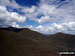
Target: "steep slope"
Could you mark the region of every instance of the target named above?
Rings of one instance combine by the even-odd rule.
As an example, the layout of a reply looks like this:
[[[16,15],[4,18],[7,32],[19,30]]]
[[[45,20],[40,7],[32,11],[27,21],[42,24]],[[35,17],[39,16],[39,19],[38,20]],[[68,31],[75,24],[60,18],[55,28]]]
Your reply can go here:
[[[53,51],[55,52],[50,51],[48,48],[44,47],[44,45],[38,42],[34,41],[30,39],[25,36],[20,35],[11,31],[12,30],[8,31],[10,30],[7,31],[6,29],[0,29],[0,56],[58,56],[57,52]]]

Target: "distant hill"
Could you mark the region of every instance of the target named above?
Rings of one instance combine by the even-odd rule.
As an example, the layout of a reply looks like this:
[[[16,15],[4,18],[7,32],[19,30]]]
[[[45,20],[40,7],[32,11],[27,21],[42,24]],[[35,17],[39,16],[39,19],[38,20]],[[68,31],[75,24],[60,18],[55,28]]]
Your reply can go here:
[[[62,50],[66,51],[73,50],[71,51],[75,50],[75,35],[66,34],[62,33],[57,33],[53,35],[47,36],[44,35],[35,31],[31,30],[27,28],[19,28],[9,27],[7,28],[0,28],[0,56],[59,56],[57,53],[60,51],[64,51]]]
[[[53,43],[58,49],[59,50],[63,50],[66,51],[64,50],[71,51],[69,50],[74,51],[75,51],[75,35],[66,34],[62,33],[56,33],[56,34],[49,36],[48,37],[49,41]]]

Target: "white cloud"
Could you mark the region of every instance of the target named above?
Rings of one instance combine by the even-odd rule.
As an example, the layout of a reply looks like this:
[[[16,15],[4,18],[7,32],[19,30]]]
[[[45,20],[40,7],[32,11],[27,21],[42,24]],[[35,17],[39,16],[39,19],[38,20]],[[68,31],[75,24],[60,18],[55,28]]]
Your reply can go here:
[[[33,5],[30,7],[25,7],[18,4],[17,4],[15,0],[12,0],[11,2],[8,0],[4,1],[6,0],[0,0],[0,25],[12,25],[14,27],[21,27],[15,23],[17,22],[21,22],[21,23],[26,21],[26,17],[27,18],[30,20],[40,23],[40,24],[46,22],[47,24],[52,23],[53,23],[53,24],[46,27],[47,26],[44,26],[40,25],[35,27],[31,25],[27,27],[29,28],[36,31],[43,33],[49,34],[50,33],[63,32],[68,33],[75,34],[75,0],[66,0],[61,2],[60,0],[40,0],[41,2],[40,1],[39,6],[33,6]],[[25,14],[25,16],[23,16],[16,12],[9,12],[6,7],[7,6],[13,8],[20,9],[18,8],[23,9],[19,12],[24,12]],[[57,22],[59,23],[56,23]]]
[[[13,22],[12,25],[12,27],[20,28],[21,27],[17,24],[15,23],[17,22]]]
[[[41,25],[35,26],[29,25],[31,26],[28,26],[26,27],[35,31],[37,31],[44,34],[54,34],[58,32],[61,32],[71,34],[75,34],[75,22],[70,22],[66,23],[53,23],[52,25],[46,26]]]
[[[30,19],[28,20],[32,20],[35,21],[39,23],[48,22],[74,22],[75,21],[74,17],[75,18],[74,14],[75,16],[75,10],[74,12],[75,8],[75,1],[74,0],[70,1],[71,0],[66,0],[61,2],[60,0],[47,0],[49,1],[45,0],[39,0],[41,1],[39,5],[40,6],[33,6],[32,4],[32,7],[23,7],[16,3],[15,0],[13,0],[10,2],[9,0],[3,1],[5,0],[0,0],[1,5],[14,7],[15,8],[21,8],[22,10],[20,11],[24,12],[26,17]],[[44,15],[42,16],[39,15]],[[39,18],[37,17],[40,16]],[[59,7],[59,5],[60,5],[60,6]],[[60,8],[57,8],[58,7]]]
[[[26,17],[19,14],[15,12],[8,12],[6,7],[4,6],[0,6],[0,23],[4,24],[8,24],[7,25],[12,23],[15,22],[21,22],[22,23],[26,21]]]
[[[51,20],[49,16],[42,16],[41,18],[37,20],[38,23],[47,22],[45,21],[50,21]]]
[[[34,30],[44,33],[50,33],[61,32],[75,34],[74,32],[75,30],[75,25],[74,27],[75,21],[75,1],[73,0],[67,0],[63,1],[57,0],[41,0],[41,2],[38,7],[34,8],[32,13],[30,12],[25,15],[31,20],[35,21],[39,23],[48,22],[49,23],[50,22],[54,23],[49,27],[48,25],[48,27],[40,25],[41,26],[34,27],[35,29]],[[28,10],[31,9],[33,8],[28,8]],[[38,16],[40,16],[39,19]],[[39,15],[44,15],[42,16]],[[57,22],[59,23],[56,23]]]
[[[54,23],[53,26],[56,30],[56,31],[61,32],[59,31],[64,31],[65,30],[64,26],[61,25],[63,24],[60,24]]]
[[[41,3],[39,4],[39,6],[32,6],[31,8],[27,8],[26,7],[24,9],[21,10],[26,13],[25,15],[31,20],[38,22],[38,23],[43,23],[43,22],[74,22],[75,21],[75,16],[74,15],[75,15],[75,11],[74,11],[75,10],[75,1],[74,0],[70,1],[70,0],[66,0],[61,2],[60,0],[49,0],[47,1],[47,0],[41,0]],[[40,16],[40,15],[43,15],[43,16]],[[40,17],[38,18],[39,15]],[[61,5],[59,6],[59,5]],[[27,12],[29,12],[27,13]],[[54,4],[53,3],[54,3]],[[59,8],[58,7],[59,7]],[[42,19],[41,18],[42,18]]]
[[[18,9],[19,8],[23,8],[18,4],[14,1],[16,0],[10,0],[12,1],[8,0],[0,0],[0,5],[4,6],[8,6],[9,7]]]
[[[37,7],[33,6],[31,8],[29,7],[24,7],[22,10],[22,12],[27,13],[34,13],[35,12],[35,8]]]
[[[54,23],[52,27],[55,28],[56,32],[62,32],[66,33],[75,34],[74,31],[75,33],[75,25],[74,27],[75,23],[75,22],[67,22],[69,23],[65,22],[67,23],[58,23],[60,24]]]

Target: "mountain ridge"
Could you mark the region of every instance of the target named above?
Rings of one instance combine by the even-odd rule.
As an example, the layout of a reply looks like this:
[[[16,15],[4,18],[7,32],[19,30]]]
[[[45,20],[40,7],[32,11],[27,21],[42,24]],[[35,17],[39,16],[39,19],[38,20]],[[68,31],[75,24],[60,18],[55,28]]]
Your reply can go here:
[[[7,27],[3,28],[1,27],[0,29],[7,30],[7,31],[11,31],[18,32],[24,30],[24,29],[27,30],[33,31],[39,33],[39,32],[32,30],[28,28],[21,28],[11,27]],[[41,34],[47,36],[49,36],[57,34],[62,34],[60,35],[64,34],[68,35],[66,34],[71,35],[73,34],[64,33],[62,32],[58,32],[54,34],[49,35],[51,34],[46,34],[48,35],[40,33]]]
[[[66,34],[62,33],[57,33],[53,35],[47,36],[44,35],[38,32],[31,30],[27,28],[16,28],[11,27],[7,28],[0,28],[0,37],[1,43],[0,41],[0,48],[3,50],[1,51],[0,52],[4,53],[4,51],[7,56],[13,55],[12,56],[16,55],[17,56],[31,56],[29,55],[33,56],[37,55],[38,56],[42,56],[40,55],[45,56],[58,56],[57,52],[58,53],[60,51],[67,51],[72,50],[70,51],[75,51],[75,35]],[[2,43],[1,42],[4,42],[4,44]],[[4,49],[5,48],[7,49]],[[6,52],[7,51],[9,52]],[[32,54],[29,54],[30,53]]]

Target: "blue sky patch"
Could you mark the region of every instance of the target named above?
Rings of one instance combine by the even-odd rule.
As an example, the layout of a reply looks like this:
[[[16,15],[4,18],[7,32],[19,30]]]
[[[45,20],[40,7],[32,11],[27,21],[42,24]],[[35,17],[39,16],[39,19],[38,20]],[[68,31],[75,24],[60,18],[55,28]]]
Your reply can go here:
[[[19,5],[31,7],[33,5],[37,6],[39,2],[39,0],[15,0]]]

